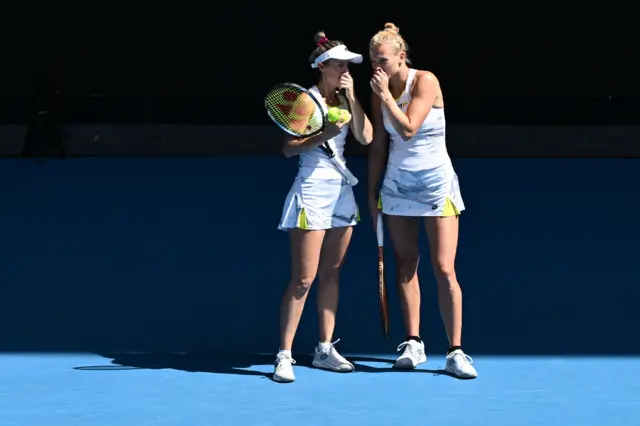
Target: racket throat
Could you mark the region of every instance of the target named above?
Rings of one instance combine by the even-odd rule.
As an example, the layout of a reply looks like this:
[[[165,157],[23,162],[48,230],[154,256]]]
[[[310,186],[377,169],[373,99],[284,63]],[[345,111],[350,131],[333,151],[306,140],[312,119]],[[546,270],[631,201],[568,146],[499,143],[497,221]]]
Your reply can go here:
[[[336,157],[336,155],[333,149],[329,146],[328,147],[328,142],[325,142],[322,146],[321,144],[321,149],[332,159]]]

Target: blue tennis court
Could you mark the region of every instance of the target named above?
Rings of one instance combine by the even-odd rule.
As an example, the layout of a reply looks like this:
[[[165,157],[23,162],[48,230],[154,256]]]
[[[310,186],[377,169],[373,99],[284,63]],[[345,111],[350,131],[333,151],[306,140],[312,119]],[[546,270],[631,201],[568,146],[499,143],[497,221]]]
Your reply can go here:
[[[623,200],[637,206],[633,193],[640,174],[637,162],[596,160],[457,160],[471,210],[464,217],[458,273],[465,293],[464,344],[480,374],[477,380],[461,381],[442,374],[446,341],[426,258],[423,267],[424,317],[423,333],[431,359],[413,372],[392,370],[396,346],[404,338],[396,292],[390,291],[391,341],[385,341],[379,327],[375,235],[365,217],[354,238],[342,277],[341,309],[335,337],[341,339],[339,351],[356,364],[357,372],[344,374],[313,370],[307,350],[317,343],[314,295],[309,299],[294,346],[296,382],[282,385],[270,380],[278,339],[278,308],[288,276],[287,239],[275,226],[294,164],[275,172],[281,160],[242,159],[247,172],[237,176],[238,187],[252,188],[267,175],[274,180],[248,197],[233,186],[218,188],[215,183],[234,174],[238,164],[228,159],[67,159],[39,165],[7,160],[0,169],[1,181],[13,184],[5,193],[0,219],[5,231],[0,241],[2,292],[0,315],[0,426],[134,426],[332,425],[394,426],[412,423],[453,426],[606,426],[631,423],[640,417],[640,379],[634,373],[640,366],[640,345],[634,337],[640,324],[637,311],[638,287],[629,278],[637,275],[637,243],[640,233],[634,214],[622,215],[603,200]],[[508,199],[511,213],[499,217],[491,207],[495,199]],[[220,198],[242,208],[234,216],[218,206]],[[353,171],[366,176],[366,163],[353,160]],[[362,205],[367,204],[360,184],[357,194]],[[245,208],[248,200],[261,210]]]
[[[578,425],[582,426],[624,424],[640,417],[640,379],[631,373],[640,367],[639,358],[507,357],[475,357],[481,377],[471,381],[462,381],[438,373],[444,360],[435,355],[414,372],[402,372],[391,369],[388,358],[353,356],[358,372],[344,374],[324,372],[309,367],[310,357],[297,354],[297,381],[291,384],[279,384],[269,380],[274,356],[261,355],[223,358],[204,355],[165,354],[15,354],[1,355],[0,398],[0,424],[7,426],[48,425],[52,426],[101,425],[268,425],[393,425],[417,422],[432,425],[523,425]]]

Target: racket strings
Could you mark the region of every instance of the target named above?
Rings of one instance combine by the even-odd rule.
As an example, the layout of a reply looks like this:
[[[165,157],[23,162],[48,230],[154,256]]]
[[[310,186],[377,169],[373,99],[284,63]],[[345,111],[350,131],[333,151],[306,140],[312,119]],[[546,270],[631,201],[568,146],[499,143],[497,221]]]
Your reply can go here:
[[[265,99],[265,104],[268,112],[274,121],[287,130],[298,135],[304,135],[316,132],[322,128],[323,122],[321,115],[322,113],[313,100],[307,94],[300,90],[293,88],[284,86],[272,89],[267,95]]]

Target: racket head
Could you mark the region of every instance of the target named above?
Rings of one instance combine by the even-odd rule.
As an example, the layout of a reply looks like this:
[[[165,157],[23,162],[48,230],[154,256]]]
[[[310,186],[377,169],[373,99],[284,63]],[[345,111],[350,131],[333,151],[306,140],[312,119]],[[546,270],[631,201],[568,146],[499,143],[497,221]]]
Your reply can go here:
[[[265,96],[264,101],[265,108],[270,119],[285,132],[295,137],[308,137],[313,136],[322,132],[326,124],[326,116],[320,103],[309,91],[301,86],[294,83],[286,82],[277,84],[270,89]]]

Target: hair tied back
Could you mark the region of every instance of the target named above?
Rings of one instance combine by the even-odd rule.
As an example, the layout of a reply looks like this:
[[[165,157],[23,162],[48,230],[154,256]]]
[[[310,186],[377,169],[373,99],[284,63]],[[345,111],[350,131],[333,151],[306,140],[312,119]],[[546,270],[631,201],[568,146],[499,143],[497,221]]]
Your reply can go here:
[[[388,31],[397,34],[399,34],[399,28],[394,24],[390,22],[386,22],[384,26],[384,31]]]

